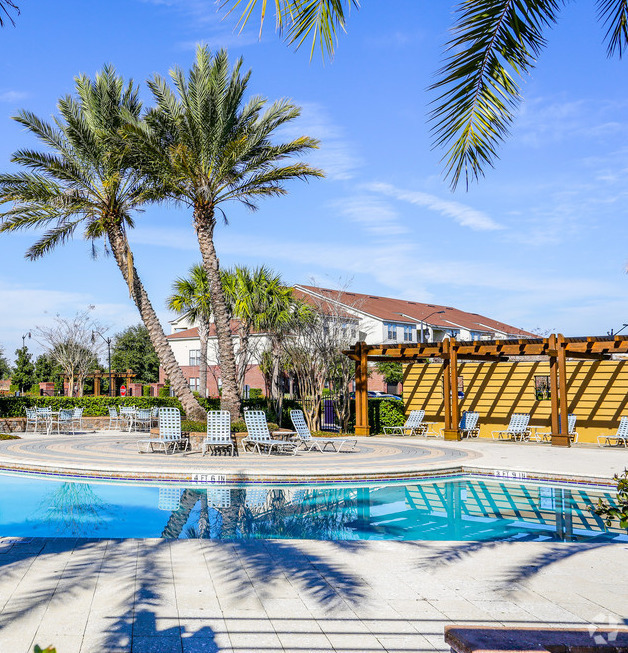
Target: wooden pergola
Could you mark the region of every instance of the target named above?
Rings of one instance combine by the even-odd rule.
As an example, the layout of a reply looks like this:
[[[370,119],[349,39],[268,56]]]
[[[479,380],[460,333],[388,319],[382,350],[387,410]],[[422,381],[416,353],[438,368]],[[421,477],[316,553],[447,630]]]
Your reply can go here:
[[[458,361],[477,361],[504,362],[513,357],[549,357],[552,445],[569,447],[567,382],[566,359],[609,360],[612,354],[628,354],[628,336],[586,337],[565,338],[562,334],[551,334],[548,338],[480,341],[458,341],[453,337],[440,342],[379,345],[369,345],[360,341],[343,353],[355,361],[356,403],[356,434],[369,435],[368,412],[368,362],[392,361],[404,363],[416,363],[431,359],[441,359],[443,364],[445,439],[459,440],[458,425],[460,416],[458,397]]]

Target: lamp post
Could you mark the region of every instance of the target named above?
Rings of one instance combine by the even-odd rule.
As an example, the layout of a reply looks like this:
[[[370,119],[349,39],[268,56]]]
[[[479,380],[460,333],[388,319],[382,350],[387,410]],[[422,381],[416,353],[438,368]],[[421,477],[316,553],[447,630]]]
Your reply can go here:
[[[23,347],[22,346],[23,350],[25,346],[25,342],[26,338],[30,339],[31,337],[31,332],[27,332],[26,334],[22,335]]]
[[[420,339],[421,344],[425,343],[424,342],[424,328],[425,320],[432,316],[432,315],[439,314],[443,314],[446,312],[443,310],[437,310],[439,311],[434,311],[421,319],[420,322],[421,326]]]
[[[111,362],[111,346],[112,338],[105,338],[100,332],[96,331],[92,331],[92,343],[96,342],[95,341],[95,334],[99,335],[106,343],[108,348],[108,359],[109,381],[109,396],[112,397],[113,395],[112,377]]]
[[[628,323],[624,323],[623,325],[618,331],[614,332],[612,328],[608,333],[609,336],[613,337],[613,336],[618,334],[627,327],[628,327]]]

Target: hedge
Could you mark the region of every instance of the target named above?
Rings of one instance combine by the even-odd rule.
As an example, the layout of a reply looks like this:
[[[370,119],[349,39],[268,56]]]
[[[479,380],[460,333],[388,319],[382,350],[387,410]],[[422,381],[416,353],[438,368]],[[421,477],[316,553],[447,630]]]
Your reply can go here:
[[[56,397],[36,397],[23,396],[19,397],[0,397],[0,417],[25,417],[25,407],[50,407],[54,411],[66,408],[84,407],[84,416],[108,416],[108,406],[135,406],[139,408],[151,408],[157,406],[166,406],[177,407],[183,412],[182,407],[178,399],[174,398],[150,397],[108,397],[104,396],[96,397],[91,396],[77,397],[60,396]]]
[[[376,434],[383,433],[384,426],[394,426],[403,425],[405,421],[404,402],[391,399],[382,399],[372,398],[368,400],[368,420],[371,434]],[[355,430],[355,401],[351,401],[351,414],[349,424],[350,429]]]

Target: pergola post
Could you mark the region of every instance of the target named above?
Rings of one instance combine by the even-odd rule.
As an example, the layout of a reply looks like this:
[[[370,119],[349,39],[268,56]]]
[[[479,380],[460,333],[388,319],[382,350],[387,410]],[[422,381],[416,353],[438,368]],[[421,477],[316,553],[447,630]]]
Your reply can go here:
[[[368,420],[368,354],[364,342],[357,342],[357,357],[355,365],[355,374],[356,390],[355,394],[356,420],[355,431],[356,435],[370,435],[370,430]]]
[[[550,334],[548,341],[548,349],[550,373],[550,391],[551,413],[551,422],[552,444],[555,437],[560,437],[559,430],[559,397],[558,374],[558,356],[556,334]]]
[[[451,396],[450,349],[450,345],[449,340],[445,340],[442,344],[443,349],[442,353],[443,357],[443,373],[444,395],[444,416],[445,432],[452,429],[451,418]]]
[[[449,426],[446,425],[444,431],[444,440],[461,440],[458,428],[459,420],[458,383],[457,354],[456,342],[455,338],[450,338],[449,343],[450,399],[450,409]]]
[[[101,380],[100,375],[96,373],[95,372],[94,379],[94,396],[100,396]]]
[[[557,377],[559,409],[560,418],[559,423],[559,430],[556,431],[552,430],[552,446],[561,446],[570,447],[571,445],[569,434],[568,419],[567,375],[566,368],[566,354],[564,344],[565,340],[563,334],[558,334],[557,341],[558,357],[557,355],[558,371]]]

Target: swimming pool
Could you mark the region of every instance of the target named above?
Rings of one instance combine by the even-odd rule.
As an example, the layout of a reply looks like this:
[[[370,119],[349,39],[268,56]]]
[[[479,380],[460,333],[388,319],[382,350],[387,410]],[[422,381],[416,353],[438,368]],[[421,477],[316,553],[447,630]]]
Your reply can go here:
[[[335,487],[296,486],[287,488],[267,486],[231,487],[223,484],[157,487],[153,485],[82,482],[61,478],[49,479],[22,474],[0,474],[0,536],[46,537],[266,539],[283,538],[334,540],[487,540],[628,541],[627,533],[618,528],[605,529],[602,520],[590,511],[601,496],[614,503],[616,496],[612,488],[502,480],[487,477],[461,476],[396,483]]]

